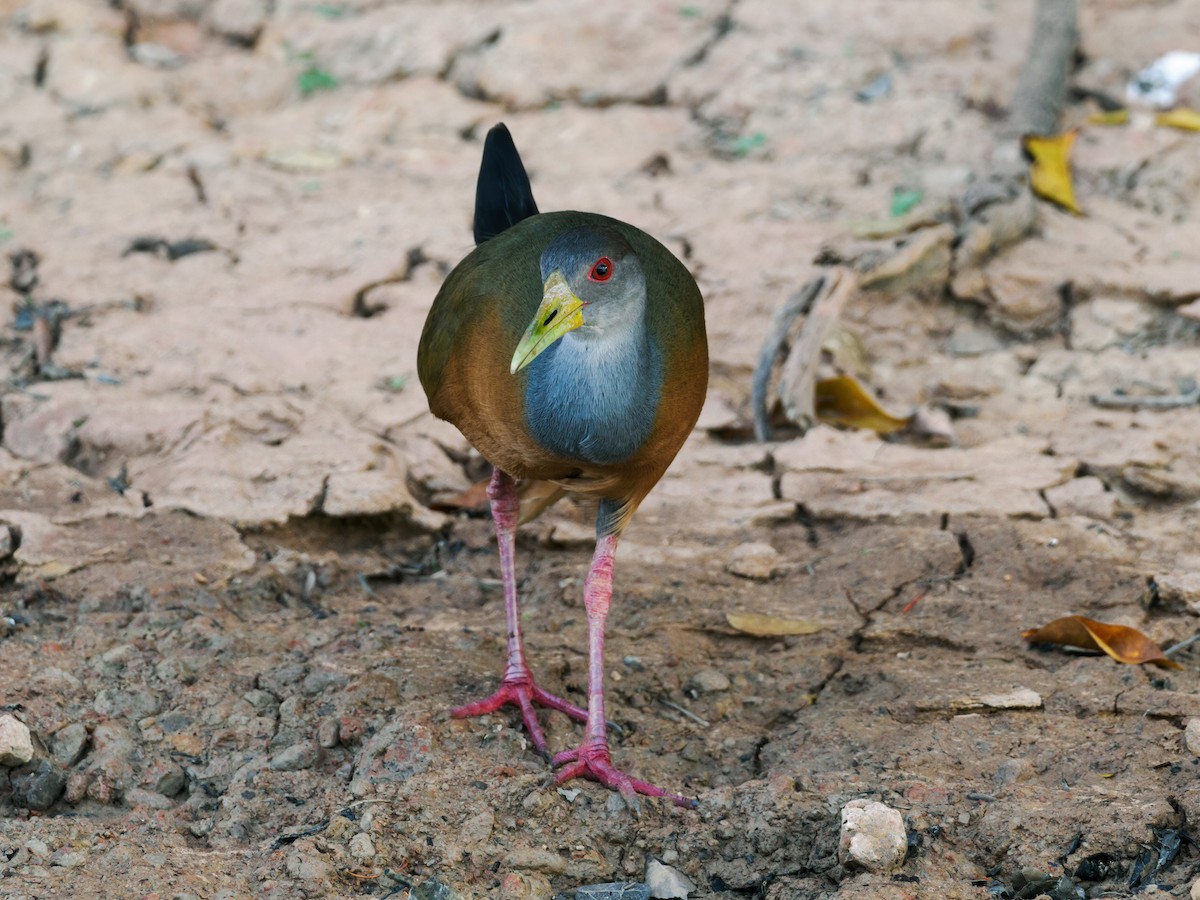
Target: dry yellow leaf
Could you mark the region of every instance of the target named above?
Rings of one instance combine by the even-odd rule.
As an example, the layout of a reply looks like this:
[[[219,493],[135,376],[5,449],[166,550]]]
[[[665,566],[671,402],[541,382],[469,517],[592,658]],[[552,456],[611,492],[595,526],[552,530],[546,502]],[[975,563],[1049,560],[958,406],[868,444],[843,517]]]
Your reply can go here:
[[[1157,125],[1191,131],[1200,131],[1200,111],[1185,107],[1181,107],[1169,111],[1156,114],[1155,121]]]
[[[1121,109],[1109,110],[1092,113],[1087,120],[1088,124],[1102,126],[1119,126],[1128,124],[1130,117],[1128,109],[1120,108]]]
[[[882,434],[889,434],[904,429],[909,423],[911,416],[902,418],[894,416],[882,409],[876,400],[858,380],[850,376],[840,376],[818,381],[815,386],[815,410],[817,418],[826,423],[873,430]]]
[[[1022,146],[1031,159],[1030,184],[1036,195],[1078,215],[1083,215],[1083,210],[1077,205],[1073,187],[1069,159],[1072,148],[1078,134],[1077,130],[1073,129],[1060,135],[1045,137],[1027,135],[1022,140]]]
[[[812,634],[823,630],[823,625],[814,621],[784,619],[765,615],[748,613],[726,613],[726,619],[729,625],[739,631],[758,637],[769,637]]]

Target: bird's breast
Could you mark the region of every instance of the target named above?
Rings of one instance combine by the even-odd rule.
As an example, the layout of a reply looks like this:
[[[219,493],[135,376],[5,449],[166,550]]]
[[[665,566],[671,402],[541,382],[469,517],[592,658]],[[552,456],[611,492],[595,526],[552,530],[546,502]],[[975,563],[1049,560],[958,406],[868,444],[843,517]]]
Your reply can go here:
[[[609,466],[627,460],[646,444],[654,429],[662,391],[662,355],[642,331],[623,341],[604,341],[568,334],[530,364],[525,390],[525,421],[531,435],[546,451],[566,459]]]

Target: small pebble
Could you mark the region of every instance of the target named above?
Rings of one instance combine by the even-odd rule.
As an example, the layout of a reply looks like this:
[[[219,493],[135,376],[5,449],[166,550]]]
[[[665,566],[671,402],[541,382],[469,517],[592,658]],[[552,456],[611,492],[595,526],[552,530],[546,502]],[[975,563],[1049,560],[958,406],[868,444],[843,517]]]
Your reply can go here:
[[[277,771],[295,771],[309,768],[316,764],[320,756],[320,748],[314,741],[301,741],[280,751],[273,756],[269,764],[270,769]]]
[[[1190,900],[1200,900],[1200,879],[1193,882],[1190,888]]]
[[[48,856],[50,853],[50,848],[45,842],[38,838],[33,837],[26,840],[24,846],[32,855],[39,858]]]
[[[317,730],[317,741],[320,746],[329,749],[336,747],[340,741],[339,728],[340,724],[338,720],[334,718],[329,718],[321,721]]]
[[[69,850],[64,848],[54,852],[50,858],[50,865],[65,868],[76,868],[85,864],[87,860],[86,854],[81,851]]]
[[[14,774],[12,778],[13,797],[15,801],[33,810],[47,810],[64,794],[66,779],[63,773],[47,759],[41,759],[33,770],[20,775]]]
[[[1194,755],[1200,757],[1200,718],[1192,718],[1188,720],[1184,733],[1184,739],[1187,749]]]
[[[894,870],[902,864],[907,850],[907,834],[900,812],[879,802],[857,798],[847,803],[841,810],[841,832],[839,844],[839,859],[845,864],[852,863],[868,871],[882,873]]]
[[[2,715],[0,719],[0,766],[13,767],[24,765],[33,758],[33,748],[30,729],[22,722],[12,715]]]
[[[64,767],[70,767],[80,760],[86,751],[89,735],[85,726],[81,723],[74,723],[64,727],[54,734],[51,744],[51,753],[56,763]]]
[[[773,575],[779,561],[779,553],[767,543],[744,543],[734,549],[726,568],[730,573],[741,577],[758,580],[767,580]]]
[[[723,673],[715,669],[704,669],[695,673],[690,680],[689,684],[697,691],[701,693],[714,693],[728,691],[732,685],[729,678]]]

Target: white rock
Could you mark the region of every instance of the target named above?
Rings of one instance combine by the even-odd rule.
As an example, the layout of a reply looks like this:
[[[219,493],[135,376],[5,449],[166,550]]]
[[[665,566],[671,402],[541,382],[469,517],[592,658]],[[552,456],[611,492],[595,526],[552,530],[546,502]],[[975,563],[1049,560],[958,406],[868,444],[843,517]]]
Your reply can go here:
[[[1193,755],[1200,757],[1200,718],[1192,718],[1188,720],[1184,733],[1184,741],[1187,748]]]
[[[1043,704],[1042,697],[1032,689],[1021,687],[1006,693],[986,695],[979,698],[982,705],[989,708],[998,709],[1040,709]]]
[[[672,898],[679,898],[687,900],[689,893],[697,890],[696,885],[682,872],[655,859],[650,857],[647,864],[645,876],[645,881],[650,890],[650,897],[665,900]]]
[[[0,765],[10,767],[23,765],[31,760],[34,752],[29,728],[23,723],[11,715],[0,716]]]
[[[907,835],[900,812],[876,801],[857,799],[846,804],[841,811],[841,829],[839,845],[839,858],[843,864],[854,864],[872,872],[882,873],[896,869],[903,863],[907,849]]]
[[[774,572],[779,560],[779,553],[767,543],[744,543],[734,549],[727,566],[728,572],[742,577],[761,580],[769,579]]]
[[[1191,900],[1200,900],[1200,879],[1198,879],[1192,883],[1190,890],[1190,896]]]

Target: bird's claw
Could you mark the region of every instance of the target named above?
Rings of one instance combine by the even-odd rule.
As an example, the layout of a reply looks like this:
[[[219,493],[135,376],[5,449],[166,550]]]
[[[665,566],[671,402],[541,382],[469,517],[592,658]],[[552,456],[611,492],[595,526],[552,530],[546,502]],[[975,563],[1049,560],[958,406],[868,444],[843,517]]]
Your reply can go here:
[[[536,750],[543,758],[550,759],[547,742],[536,716],[535,705],[560,711],[579,721],[587,721],[586,711],[540,688],[531,678],[506,679],[493,694],[482,700],[452,709],[449,714],[454,718],[472,717],[491,713],[505,705],[515,705],[521,710],[522,720]]]
[[[697,801],[665,790],[649,783],[632,777],[618,769],[612,764],[610,752],[606,742],[586,740],[579,748],[562,752],[554,756],[551,763],[554,768],[563,767],[555,776],[554,783],[559,784],[579,776],[594,780],[607,787],[618,791],[624,799],[628,808],[636,816],[641,809],[637,794],[667,798],[680,807],[692,809],[698,806]]]

